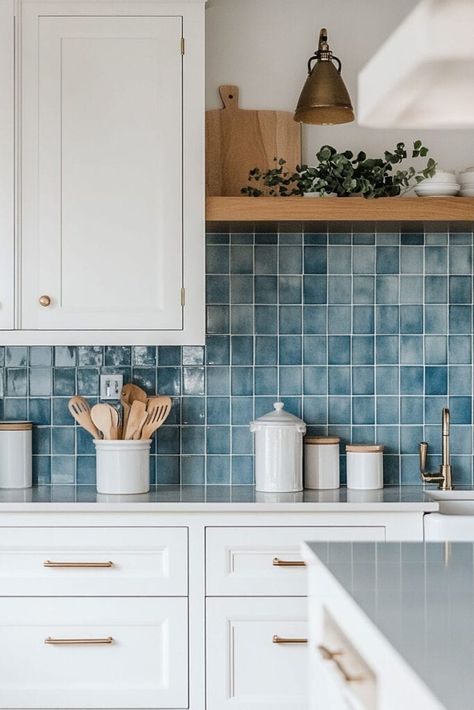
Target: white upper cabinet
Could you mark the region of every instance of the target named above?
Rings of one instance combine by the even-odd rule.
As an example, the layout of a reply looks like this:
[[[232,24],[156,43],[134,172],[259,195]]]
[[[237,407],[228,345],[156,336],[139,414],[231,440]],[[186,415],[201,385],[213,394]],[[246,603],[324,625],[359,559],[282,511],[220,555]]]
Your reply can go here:
[[[204,338],[204,251],[203,138],[203,7],[202,3],[118,2],[59,2],[25,0],[22,13],[21,64],[21,297],[20,328],[35,333],[34,341],[48,332],[48,342],[77,343],[117,342],[124,343],[202,343]]]
[[[13,0],[0,0],[0,157],[0,329],[12,329],[14,325],[14,172],[14,29]]]

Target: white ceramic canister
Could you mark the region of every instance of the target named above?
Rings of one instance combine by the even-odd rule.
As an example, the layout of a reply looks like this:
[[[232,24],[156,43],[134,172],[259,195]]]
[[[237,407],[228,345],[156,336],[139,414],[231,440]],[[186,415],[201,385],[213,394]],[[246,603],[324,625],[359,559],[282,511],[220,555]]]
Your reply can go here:
[[[283,411],[284,406],[283,402],[275,402],[273,411],[252,422],[249,427],[255,435],[255,474],[256,490],[263,492],[295,492],[303,490],[303,477],[302,473],[303,453],[303,436],[306,431],[306,425],[302,420],[287,412]]]
[[[96,477],[98,493],[107,494],[135,494],[148,493],[150,486],[150,455],[151,439],[143,440],[98,440],[94,439],[96,451],[97,465]]]
[[[383,445],[363,445],[351,444],[346,446],[347,470],[347,489],[353,489],[364,490],[379,489],[383,488],[383,455],[384,449]]]
[[[0,488],[23,489],[32,487],[32,423],[24,421],[0,422]]]
[[[340,438],[336,437],[329,437],[307,436],[304,439],[304,487],[307,489],[336,489],[340,487],[340,472],[339,468]]]

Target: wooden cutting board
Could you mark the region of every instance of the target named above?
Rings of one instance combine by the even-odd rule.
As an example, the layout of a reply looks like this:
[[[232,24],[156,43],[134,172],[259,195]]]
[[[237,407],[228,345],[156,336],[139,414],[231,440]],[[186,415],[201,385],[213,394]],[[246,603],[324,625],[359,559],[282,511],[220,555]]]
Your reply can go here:
[[[294,121],[291,112],[263,110],[243,110],[239,108],[239,87],[231,85],[223,85],[218,88],[223,104],[223,109],[206,111],[206,195],[211,196],[235,196],[241,194],[241,188],[248,185],[248,172],[255,167],[263,169],[275,167],[274,157],[282,158],[287,161],[287,166],[292,172],[301,160],[301,131],[300,124]]]

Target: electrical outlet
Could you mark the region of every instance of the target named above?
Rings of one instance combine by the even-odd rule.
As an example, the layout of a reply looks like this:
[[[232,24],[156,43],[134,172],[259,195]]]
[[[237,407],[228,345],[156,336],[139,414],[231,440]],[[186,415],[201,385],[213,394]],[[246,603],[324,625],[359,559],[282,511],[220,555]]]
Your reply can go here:
[[[102,374],[100,377],[100,400],[119,400],[123,386],[123,375],[107,375]]]

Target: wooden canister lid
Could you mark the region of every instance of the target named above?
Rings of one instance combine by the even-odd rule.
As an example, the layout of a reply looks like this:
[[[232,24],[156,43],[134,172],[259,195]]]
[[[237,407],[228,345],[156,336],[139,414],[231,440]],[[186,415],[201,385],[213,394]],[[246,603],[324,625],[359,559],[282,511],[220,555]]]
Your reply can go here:
[[[26,421],[0,421],[0,431],[24,431],[32,429],[32,422]]]
[[[331,445],[340,444],[340,437],[331,437],[309,436],[304,436],[304,443],[312,445],[312,444],[319,445]]]
[[[355,444],[347,444],[346,447],[346,452],[359,453],[379,453],[384,451],[384,445],[379,445],[373,444],[375,445]]]

